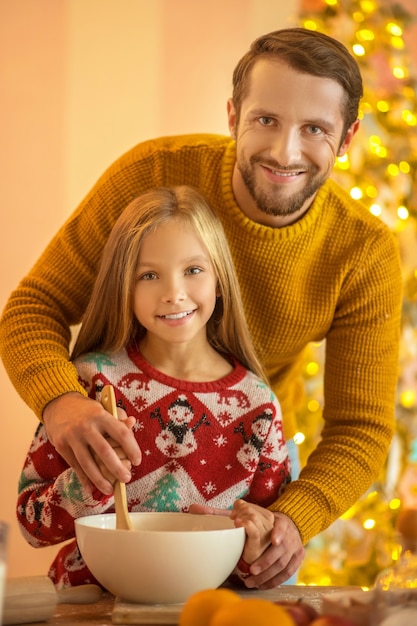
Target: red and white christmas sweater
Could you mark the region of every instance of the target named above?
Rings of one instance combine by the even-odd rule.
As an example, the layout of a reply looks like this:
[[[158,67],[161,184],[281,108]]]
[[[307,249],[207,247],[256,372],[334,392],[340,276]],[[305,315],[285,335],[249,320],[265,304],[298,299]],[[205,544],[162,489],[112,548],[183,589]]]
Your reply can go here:
[[[90,353],[75,361],[80,381],[90,397],[99,400],[103,385],[113,384],[117,401],[136,422],[133,429],[142,452],[141,466],[133,467],[131,480],[127,485],[127,498],[130,511],[187,511],[192,502],[227,509],[239,498],[267,507],[276,500],[290,481],[289,460],[284,439],[280,406],[274,394],[258,377],[235,361],[233,372],[217,381],[195,383],[174,379],[156,370],[135,350],[129,348],[114,355]],[[83,562],[75,541],[74,519],[87,515],[114,512],[114,499],[96,490],[91,494],[83,490],[77,476],[48,440],[45,427],[40,423],[28,452],[20,478],[17,514],[22,533],[31,546],[41,547],[73,539],[59,550],[48,574],[58,587],[77,585],[95,581]]]

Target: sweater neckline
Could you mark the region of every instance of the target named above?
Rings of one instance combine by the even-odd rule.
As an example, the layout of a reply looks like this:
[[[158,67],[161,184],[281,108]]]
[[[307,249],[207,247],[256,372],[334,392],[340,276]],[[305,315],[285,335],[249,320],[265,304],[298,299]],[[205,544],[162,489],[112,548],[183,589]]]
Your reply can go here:
[[[210,381],[194,382],[175,378],[163,373],[155,368],[144,358],[139,349],[130,345],[127,349],[127,354],[131,361],[150,379],[168,386],[173,387],[179,390],[207,393],[231,387],[241,381],[245,376],[248,370],[239,362],[234,357],[230,357],[233,369],[229,374],[216,380]]]
[[[245,215],[237,204],[233,193],[232,182],[232,177],[236,159],[236,141],[231,141],[225,150],[223,162],[222,181],[222,190],[224,201],[224,205],[226,209],[224,218],[231,220],[242,229],[267,239],[274,239],[278,240],[287,239],[291,239],[306,232],[317,220],[321,213],[325,199],[328,195],[332,183],[331,178],[327,180],[318,191],[308,211],[296,222],[290,225],[281,227],[280,228],[263,225],[253,221]]]

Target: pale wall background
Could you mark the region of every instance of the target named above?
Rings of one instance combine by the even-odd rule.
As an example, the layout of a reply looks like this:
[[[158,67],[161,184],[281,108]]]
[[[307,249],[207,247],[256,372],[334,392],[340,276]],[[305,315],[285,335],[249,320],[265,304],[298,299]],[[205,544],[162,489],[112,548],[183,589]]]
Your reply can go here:
[[[192,132],[226,132],[226,100],[230,95],[232,70],[254,38],[265,32],[296,24],[297,0],[95,0],[0,0],[0,306],[2,310],[11,291],[36,260],[54,233],[110,163],[137,142],[154,136]],[[0,362],[0,518],[10,523],[8,576],[45,574],[57,548],[34,550],[21,538],[15,517],[17,483],[24,457],[37,423],[36,418],[15,392]]]

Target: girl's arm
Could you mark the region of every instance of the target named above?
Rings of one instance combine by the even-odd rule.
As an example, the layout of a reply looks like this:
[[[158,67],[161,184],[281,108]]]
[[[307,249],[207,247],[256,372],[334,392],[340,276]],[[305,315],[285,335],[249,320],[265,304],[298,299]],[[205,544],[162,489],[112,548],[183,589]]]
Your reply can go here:
[[[249,566],[260,557],[271,546],[271,535],[275,521],[275,516],[267,507],[278,498],[290,481],[290,466],[288,452],[283,434],[283,429],[280,406],[278,400],[274,397],[275,414],[271,422],[270,428],[262,447],[257,468],[247,497],[263,504],[263,506],[240,499],[235,501],[231,514],[236,526],[245,528],[246,538],[243,552],[234,574],[244,582],[250,575]],[[265,484],[267,484],[269,493],[265,493]]]

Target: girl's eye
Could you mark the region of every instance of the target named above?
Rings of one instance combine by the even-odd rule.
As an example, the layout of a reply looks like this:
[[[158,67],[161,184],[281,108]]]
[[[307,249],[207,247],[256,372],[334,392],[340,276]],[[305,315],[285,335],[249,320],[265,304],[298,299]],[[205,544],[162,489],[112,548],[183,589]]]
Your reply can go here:
[[[191,267],[185,272],[189,275],[196,275],[202,272],[201,268],[197,267]]]
[[[146,281],[153,280],[156,278],[156,274],[152,272],[148,272],[144,274],[142,274],[139,278],[139,280],[144,280]]]

